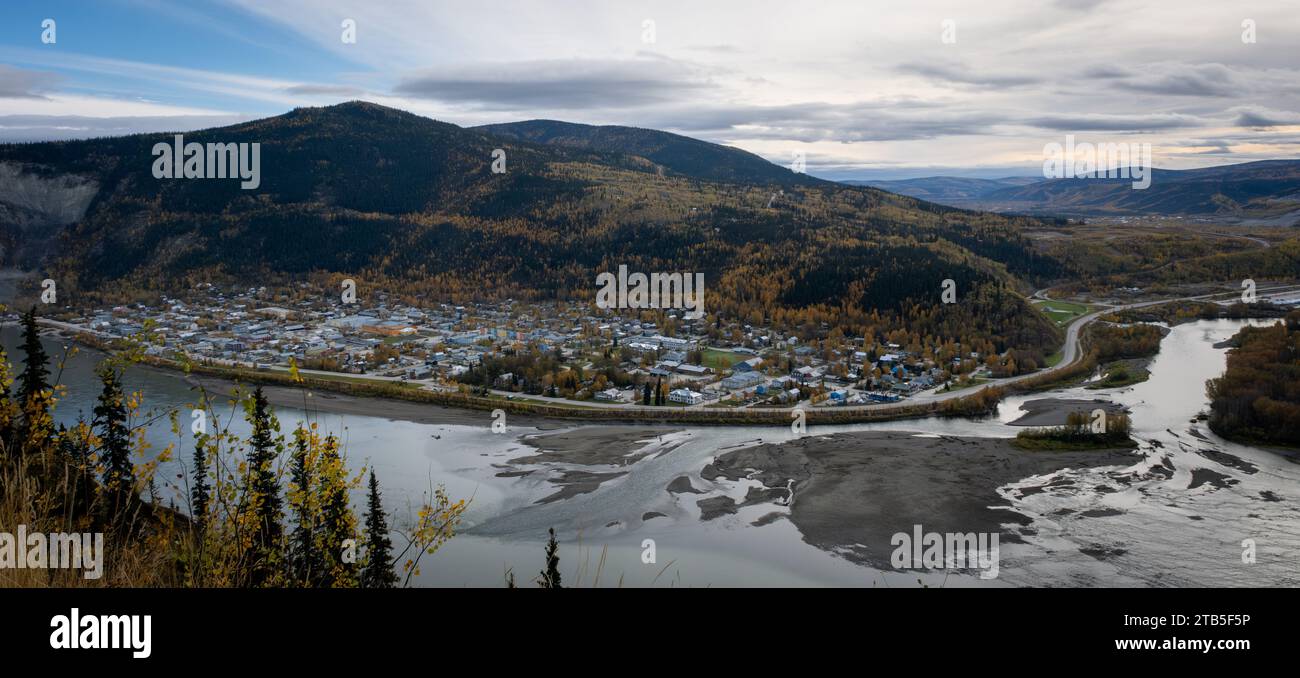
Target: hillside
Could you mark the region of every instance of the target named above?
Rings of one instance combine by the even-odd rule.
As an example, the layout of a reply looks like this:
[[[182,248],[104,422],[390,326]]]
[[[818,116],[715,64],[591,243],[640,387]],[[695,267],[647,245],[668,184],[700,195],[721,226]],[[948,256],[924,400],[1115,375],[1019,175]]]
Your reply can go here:
[[[662,131],[622,126],[595,126],[547,120],[531,120],[522,122],[487,125],[473,128],[502,138],[617,155],[631,155],[643,157],[677,175],[709,181],[777,185],[818,185],[826,182],[772,163],[752,153]]]
[[[595,273],[625,264],[635,271],[701,271],[708,279],[708,310],[730,318],[822,332],[829,326],[860,335],[901,329],[947,337],[984,337],[1001,347],[1053,345],[1059,334],[1012,291],[1059,274],[1057,262],[1035,253],[1020,231],[1026,220],[956,210],[875,190],[812,180],[769,165],[774,184],[706,179],[761,173],[752,156],[716,146],[707,152],[720,160],[697,176],[673,145],[636,149],[671,164],[671,168],[645,156],[580,145],[517,141],[363,102],[295,110],[284,115],[185,135],[186,142],[260,142],[261,186],[242,191],[237,180],[158,180],[151,175],[153,143],[172,141],[166,134],[0,147],[0,165],[23,179],[21,185],[65,192],[95,191],[82,212],[27,196],[39,214],[0,223],[6,237],[5,257],[12,263],[20,252],[46,252],[39,266],[59,278],[63,290],[108,299],[147,295],[207,280],[288,284],[318,273],[347,274],[367,288],[418,298],[516,297],[581,301],[593,297]],[[941,282],[953,278],[965,304],[938,305]],[[507,173],[493,174],[490,168],[493,148],[507,151]],[[16,204],[18,197],[7,183],[0,200]]]
[[[934,176],[913,179],[866,181],[853,180],[844,182],[851,185],[870,186],[887,191],[947,205],[960,206],[974,204],[998,190],[1010,188],[1016,188],[1042,181],[1041,177],[1010,177],[999,179],[989,179],[965,177]]]

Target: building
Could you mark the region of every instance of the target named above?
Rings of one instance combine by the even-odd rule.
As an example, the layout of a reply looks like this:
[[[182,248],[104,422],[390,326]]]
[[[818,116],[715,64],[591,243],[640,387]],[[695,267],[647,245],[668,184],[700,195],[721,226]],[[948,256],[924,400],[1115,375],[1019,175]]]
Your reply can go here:
[[[738,372],[722,380],[721,383],[722,387],[731,390],[740,390],[756,386],[764,381],[764,377],[760,373],[752,371],[747,371],[743,372]]]
[[[677,372],[689,376],[696,377],[708,375],[712,370],[709,368],[704,366],[691,364],[681,364],[675,368]]]
[[[704,398],[703,394],[684,388],[671,391],[668,396],[669,401],[690,405],[694,405],[703,402]]]

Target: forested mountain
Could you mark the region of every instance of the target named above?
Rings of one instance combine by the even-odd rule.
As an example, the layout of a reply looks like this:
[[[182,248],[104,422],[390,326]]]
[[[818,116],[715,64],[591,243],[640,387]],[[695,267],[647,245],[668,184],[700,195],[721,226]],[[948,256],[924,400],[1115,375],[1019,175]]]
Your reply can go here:
[[[895,180],[850,180],[843,182],[851,185],[870,186],[891,192],[952,206],[964,207],[977,203],[996,191],[1008,188],[1016,188],[1043,181],[1042,177],[1020,176],[992,179],[968,177],[934,176],[918,178]]]
[[[356,277],[362,288],[438,300],[510,295],[523,298],[594,299],[596,273],[625,264],[633,271],[699,271],[707,275],[707,311],[734,319],[854,333],[903,329],[925,335],[992,339],[997,345],[1046,346],[1058,333],[1013,292],[1059,274],[1058,262],[1035,253],[1020,231],[1025,219],[957,210],[873,189],[812,180],[775,166],[760,170],[756,156],[670,135],[634,130],[626,143],[638,152],[616,152],[622,132],[596,134],[590,144],[534,143],[459,127],[373,104],[352,102],[183,135],[188,143],[260,142],[261,184],[244,191],[237,179],[154,179],[152,147],[172,134],[0,146],[0,163],[32,186],[95,187],[83,213],[44,221],[41,230],[5,222],[7,259],[19,251],[48,252],[37,264],[66,290],[127,297],[215,279],[264,284],[289,283],[319,271]],[[944,279],[956,281],[960,304],[939,304]],[[493,150],[505,150],[506,172],[492,173]]]
[[[618,155],[628,154],[643,157],[673,173],[692,178],[714,181],[788,185],[818,185],[826,182],[775,164],[749,152],[662,131],[622,126],[595,126],[548,120],[531,120],[521,122],[487,125],[474,128],[503,138]]]

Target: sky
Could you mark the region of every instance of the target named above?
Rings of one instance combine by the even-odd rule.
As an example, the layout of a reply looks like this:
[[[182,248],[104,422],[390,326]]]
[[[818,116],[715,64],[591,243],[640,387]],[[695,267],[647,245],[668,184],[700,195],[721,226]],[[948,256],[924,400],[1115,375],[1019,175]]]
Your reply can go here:
[[[1045,145],[1074,138],[1095,143],[1150,143],[1155,166],[1179,169],[1300,155],[1300,0],[965,0],[961,2],[789,0],[658,0],[4,0],[0,12],[0,141],[30,141],[204,128],[360,98],[464,126],[540,118],[655,128],[741,148],[787,166],[801,153],[810,174],[837,179],[881,179],[931,175],[1000,176],[1041,172]],[[53,41],[43,22],[54,21]]]

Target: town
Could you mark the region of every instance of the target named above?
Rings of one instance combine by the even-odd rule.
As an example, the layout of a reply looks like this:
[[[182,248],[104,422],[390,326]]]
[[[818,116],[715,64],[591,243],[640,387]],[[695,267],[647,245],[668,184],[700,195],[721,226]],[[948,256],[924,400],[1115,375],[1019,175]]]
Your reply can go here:
[[[623,317],[609,310],[547,302],[500,301],[465,305],[442,303],[416,306],[377,294],[372,303],[344,303],[326,295],[273,293],[264,288],[226,289],[204,282],[185,300],[165,296],[158,306],[139,303],[85,312],[67,310],[46,323],[68,334],[81,334],[107,341],[131,337],[143,340],[146,355],[211,365],[266,370],[298,370],[315,376],[397,382],[409,387],[599,407],[829,407],[897,402],[922,393],[984,383],[998,369],[980,362],[981,354],[950,343],[943,351],[850,337],[805,340],[744,324],[721,324],[665,311],[645,312],[640,319]]]

